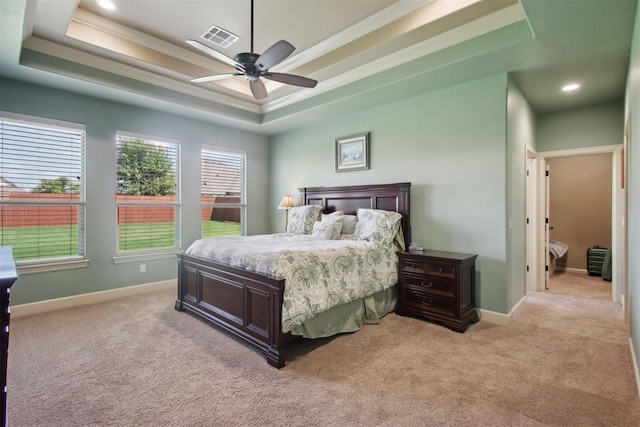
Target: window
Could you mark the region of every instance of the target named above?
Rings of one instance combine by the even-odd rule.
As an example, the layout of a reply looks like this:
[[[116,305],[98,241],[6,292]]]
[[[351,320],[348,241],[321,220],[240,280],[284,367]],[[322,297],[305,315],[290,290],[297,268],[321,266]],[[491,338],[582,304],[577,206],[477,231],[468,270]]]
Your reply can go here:
[[[116,136],[117,154],[116,200],[117,212],[117,254],[125,256],[143,253],[164,252],[175,252],[180,246],[180,147],[179,143],[119,131]]]
[[[85,254],[85,129],[83,125],[9,113],[0,112],[0,244],[12,246],[14,256],[19,266],[23,266],[27,269],[48,264],[59,265],[66,262],[69,268],[86,265]]]
[[[242,152],[237,152],[209,147],[203,147],[201,151],[201,198],[202,220],[202,237],[238,236],[246,234],[245,225],[246,206],[245,193],[246,169],[246,154]]]

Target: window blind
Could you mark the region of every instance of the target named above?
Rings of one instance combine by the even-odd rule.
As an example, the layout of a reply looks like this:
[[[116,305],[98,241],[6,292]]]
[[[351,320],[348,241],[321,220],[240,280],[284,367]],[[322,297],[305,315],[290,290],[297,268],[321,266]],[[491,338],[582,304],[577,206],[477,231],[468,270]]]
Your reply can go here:
[[[228,151],[205,146],[201,150],[201,198],[202,220],[202,238],[245,235],[245,228],[246,203],[245,196],[246,168],[246,154],[242,152]]]
[[[85,126],[35,117],[0,113],[0,244],[12,246],[15,259],[19,262],[39,262],[85,258]]]
[[[116,201],[117,209],[117,253],[137,253],[180,248],[180,143],[166,141],[118,131],[116,138],[117,164]]]

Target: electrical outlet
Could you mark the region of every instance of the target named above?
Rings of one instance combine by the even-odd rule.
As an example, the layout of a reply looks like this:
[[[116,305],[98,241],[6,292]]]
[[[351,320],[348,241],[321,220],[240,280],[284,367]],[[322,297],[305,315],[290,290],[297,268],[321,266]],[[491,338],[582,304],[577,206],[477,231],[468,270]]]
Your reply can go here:
[[[140,264],[140,273],[146,273],[146,264]]]

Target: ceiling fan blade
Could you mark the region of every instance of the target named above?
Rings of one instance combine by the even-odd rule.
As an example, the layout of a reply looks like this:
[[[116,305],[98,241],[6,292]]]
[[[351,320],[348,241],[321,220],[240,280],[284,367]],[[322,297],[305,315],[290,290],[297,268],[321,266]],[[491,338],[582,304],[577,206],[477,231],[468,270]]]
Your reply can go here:
[[[268,48],[255,62],[255,67],[261,71],[265,71],[282,61],[292,53],[295,49],[295,47],[285,40],[281,40]]]
[[[257,99],[262,99],[267,97],[267,92],[263,82],[258,78],[258,79],[249,82],[250,84],[250,88],[254,97]]]
[[[225,63],[234,67],[240,63],[227,56],[209,47],[198,41],[189,39],[185,41],[192,46],[213,57]]]
[[[199,83],[227,79],[236,76],[240,76],[244,74],[238,73],[226,73],[224,74],[219,74],[213,75],[197,78],[191,79],[191,82]]]
[[[296,75],[281,73],[266,73],[262,75],[265,78],[282,83],[304,87],[313,88],[317,85],[317,81],[312,79]]]

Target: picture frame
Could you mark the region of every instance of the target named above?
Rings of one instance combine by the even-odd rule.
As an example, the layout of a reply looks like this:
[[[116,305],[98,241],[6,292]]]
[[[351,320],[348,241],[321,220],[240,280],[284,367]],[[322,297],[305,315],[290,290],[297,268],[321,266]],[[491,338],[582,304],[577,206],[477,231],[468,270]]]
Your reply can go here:
[[[370,168],[369,163],[369,132],[336,138],[335,143],[335,168],[336,172],[346,172],[351,171],[366,170]]]

